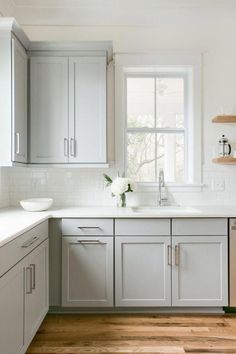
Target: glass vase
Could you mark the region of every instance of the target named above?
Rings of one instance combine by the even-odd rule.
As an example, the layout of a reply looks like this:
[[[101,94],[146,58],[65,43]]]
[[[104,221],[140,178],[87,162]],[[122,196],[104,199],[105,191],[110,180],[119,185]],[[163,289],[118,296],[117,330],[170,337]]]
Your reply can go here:
[[[117,206],[120,207],[125,208],[126,206],[126,196],[124,192],[123,194],[119,195],[117,201]]]

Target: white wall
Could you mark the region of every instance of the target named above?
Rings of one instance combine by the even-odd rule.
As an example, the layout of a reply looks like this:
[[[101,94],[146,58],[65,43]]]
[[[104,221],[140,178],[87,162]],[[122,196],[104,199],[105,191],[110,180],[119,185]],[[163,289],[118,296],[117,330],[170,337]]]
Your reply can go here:
[[[236,113],[236,21],[222,17],[220,22],[210,17],[206,20],[195,20],[191,16],[191,21],[185,18],[174,22],[167,18],[160,20],[157,26],[151,27],[53,27],[24,26],[24,30],[31,40],[58,40],[62,41],[85,40],[113,40],[114,52],[181,51],[194,51],[203,53],[203,126],[202,130],[203,138],[203,182],[205,186],[202,192],[188,193],[175,193],[174,197],[177,201],[188,204],[234,204],[236,200],[236,166],[222,166],[212,164],[213,149],[222,133],[228,136],[232,142],[236,143],[236,125],[219,125],[211,123],[211,119],[223,109],[225,113]],[[31,169],[12,168],[10,172],[10,204],[16,204],[22,198],[37,195],[50,195],[55,198],[56,204],[113,204],[114,200],[110,196],[108,192],[104,190],[102,175],[103,171],[114,175],[113,169],[107,171],[95,170]],[[109,104],[109,159],[114,160],[114,137],[112,87],[111,82]],[[155,202],[155,196],[152,192],[149,196],[139,195],[143,201]],[[223,189],[217,191],[213,189]]]
[[[9,169],[7,168],[0,168],[0,208],[9,206],[10,202],[9,197],[10,197],[9,190]]]

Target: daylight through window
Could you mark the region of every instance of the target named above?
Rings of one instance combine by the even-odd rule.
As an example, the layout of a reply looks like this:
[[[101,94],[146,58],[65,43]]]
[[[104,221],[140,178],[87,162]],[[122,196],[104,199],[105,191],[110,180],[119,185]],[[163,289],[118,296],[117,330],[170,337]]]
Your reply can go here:
[[[161,75],[135,76],[126,76],[126,172],[128,176],[133,178],[138,182],[157,182],[159,169],[163,167],[165,174],[165,178],[166,182],[181,183],[185,182],[186,174],[186,129],[187,125],[186,112],[187,100],[186,79],[186,75],[162,74]]]

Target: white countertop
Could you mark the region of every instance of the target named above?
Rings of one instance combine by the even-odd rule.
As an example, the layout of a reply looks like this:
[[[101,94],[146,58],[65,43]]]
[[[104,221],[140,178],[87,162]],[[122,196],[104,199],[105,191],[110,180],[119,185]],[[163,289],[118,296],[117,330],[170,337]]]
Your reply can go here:
[[[200,217],[236,217],[236,205],[234,206],[211,206],[181,207],[177,208],[173,207],[165,207],[157,209],[150,207],[142,208],[137,211],[131,208],[119,208],[110,206],[108,207],[64,207],[52,209],[44,212],[27,212],[20,208],[8,208],[0,209],[0,247],[42,222],[51,218],[71,218],[75,217],[94,218],[180,218],[193,217],[191,218]]]

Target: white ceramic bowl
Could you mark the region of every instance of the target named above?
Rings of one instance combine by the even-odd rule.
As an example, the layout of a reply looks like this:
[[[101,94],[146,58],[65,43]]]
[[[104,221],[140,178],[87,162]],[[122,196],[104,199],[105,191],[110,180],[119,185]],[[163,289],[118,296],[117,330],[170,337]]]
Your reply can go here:
[[[21,206],[27,211],[35,212],[38,211],[44,211],[50,208],[53,203],[53,199],[51,198],[35,198],[31,199],[28,199],[20,201]]]

